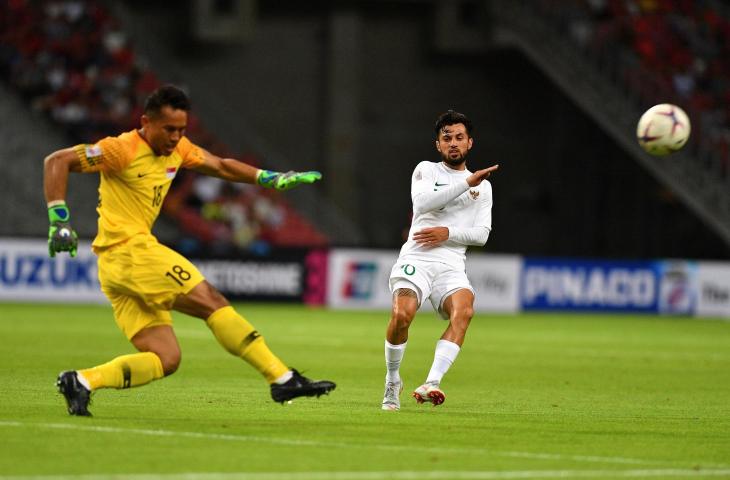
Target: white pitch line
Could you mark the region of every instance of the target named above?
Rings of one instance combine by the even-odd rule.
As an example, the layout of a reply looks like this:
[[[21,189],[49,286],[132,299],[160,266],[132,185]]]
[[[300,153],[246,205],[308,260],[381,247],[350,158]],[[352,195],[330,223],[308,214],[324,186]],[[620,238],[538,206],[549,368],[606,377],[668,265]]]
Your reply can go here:
[[[246,472],[224,473],[187,473],[165,474],[150,473],[142,474],[127,474],[59,475],[0,476],[0,480],[425,480],[439,480],[446,479],[461,480],[562,479],[613,478],[692,477],[696,478],[713,477],[721,477],[730,478],[730,469],[718,470],[674,469],[638,469],[636,470],[533,470],[511,471],[383,471],[361,472],[356,471],[346,472]]]
[[[412,452],[470,454],[484,455],[541,460],[569,460],[578,462],[616,464],[651,465],[678,465],[678,462],[670,462],[631,458],[559,454],[532,452],[498,451],[481,448],[437,447],[427,447],[408,445],[395,445],[379,444],[375,445],[341,442],[329,442],[275,438],[259,436],[209,433],[153,429],[126,428],[92,425],[82,425],[67,423],[38,423],[0,420],[0,427],[12,427],[87,431],[103,433],[110,433],[135,434],[148,436],[193,438],[212,440],[265,443],[277,445],[322,448],[345,448],[386,450],[390,452],[399,450]],[[692,464],[700,464],[707,468],[730,468],[728,465],[693,461]]]

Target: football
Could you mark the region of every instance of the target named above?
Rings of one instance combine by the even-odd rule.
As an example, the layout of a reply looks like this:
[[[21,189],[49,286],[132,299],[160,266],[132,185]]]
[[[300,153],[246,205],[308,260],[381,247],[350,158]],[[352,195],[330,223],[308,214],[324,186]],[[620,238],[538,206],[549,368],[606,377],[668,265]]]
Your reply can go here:
[[[672,104],[665,103],[653,106],[642,115],[637,126],[637,136],[640,146],[648,153],[657,156],[663,156],[680,150],[686,143],[689,137],[691,129],[689,118],[681,108]]]

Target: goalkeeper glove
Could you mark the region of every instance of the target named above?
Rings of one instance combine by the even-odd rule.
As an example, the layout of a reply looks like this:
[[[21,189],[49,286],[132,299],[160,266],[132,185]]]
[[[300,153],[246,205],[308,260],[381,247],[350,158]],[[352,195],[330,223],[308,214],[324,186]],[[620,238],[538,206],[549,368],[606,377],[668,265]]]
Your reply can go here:
[[[65,203],[62,203],[48,208],[48,212],[50,224],[48,239],[49,255],[53,258],[57,252],[69,251],[71,257],[75,257],[77,252],[78,237],[76,233],[70,225],[70,213],[68,208]]]
[[[313,183],[322,177],[321,173],[317,171],[298,172],[290,171],[285,173],[266,170],[259,170],[256,180],[257,184],[265,187],[283,191],[288,190],[302,183]]]

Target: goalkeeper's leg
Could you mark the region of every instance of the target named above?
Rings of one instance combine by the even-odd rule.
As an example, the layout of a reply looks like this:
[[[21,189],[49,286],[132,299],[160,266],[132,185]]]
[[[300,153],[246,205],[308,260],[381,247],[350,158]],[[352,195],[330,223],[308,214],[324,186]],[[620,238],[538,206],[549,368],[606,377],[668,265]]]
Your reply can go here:
[[[87,369],[63,372],[58,376],[57,385],[67,402],[68,412],[72,415],[89,416],[88,406],[91,392],[103,388],[112,388],[121,389],[143,385],[176,372],[180,361],[180,350],[175,334],[168,324],[141,329],[131,340],[140,353],[119,356],[106,363]]]
[[[181,357],[180,349],[172,327],[165,325],[161,325],[142,329],[131,340],[132,344],[141,352],[117,357],[108,362],[89,369],[80,370],[79,374],[88,381],[89,387],[92,391],[101,388],[115,388],[119,389],[140,386],[173,373],[177,370]]]
[[[205,280],[195,287],[187,294],[178,296],[173,306],[174,309],[205,320],[207,325],[223,348],[233,355],[242,358],[264,376],[270,384],[281,379],[286,380],[290,378],[289,369],[283,362],[270,351],[263,338],[251,324],[233,309],[222,294]]]
[[[174,304],[173,309],[205,320],[207,324],[222,347],[230,353],[244,360],[261,374],[270,385],[272,399],[281,402],[300,396],[319,396],[335,389],[335,383],[328,381],[313,381],[302,376],[294,369],[290,369],[270,350],[263,338],[251,323],[235,311],[222,294],[206,281],[203,281],[186,294],[178,296]]]

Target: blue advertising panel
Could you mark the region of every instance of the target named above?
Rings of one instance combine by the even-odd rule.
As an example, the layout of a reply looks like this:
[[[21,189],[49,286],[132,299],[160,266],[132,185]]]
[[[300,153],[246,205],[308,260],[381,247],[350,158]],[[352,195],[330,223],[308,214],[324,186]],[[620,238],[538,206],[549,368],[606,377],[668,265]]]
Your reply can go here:
[[[624,261],[530,258],[525,258],[520,283],[522,310],[567,310],[680,314],[693,314],[696,307],[697,276],[695,263],[685,261]]]
[[[55,258],[49,258],[47,240],[43,239],[24,239],[0,238],[0,301],[22,301],[103,302],[107,302],[100,289],[98,278],[96,256],[92,253],[90,243],[86,241],[80,241],[76,257],[72,257],[65,253],[57,254]]]

